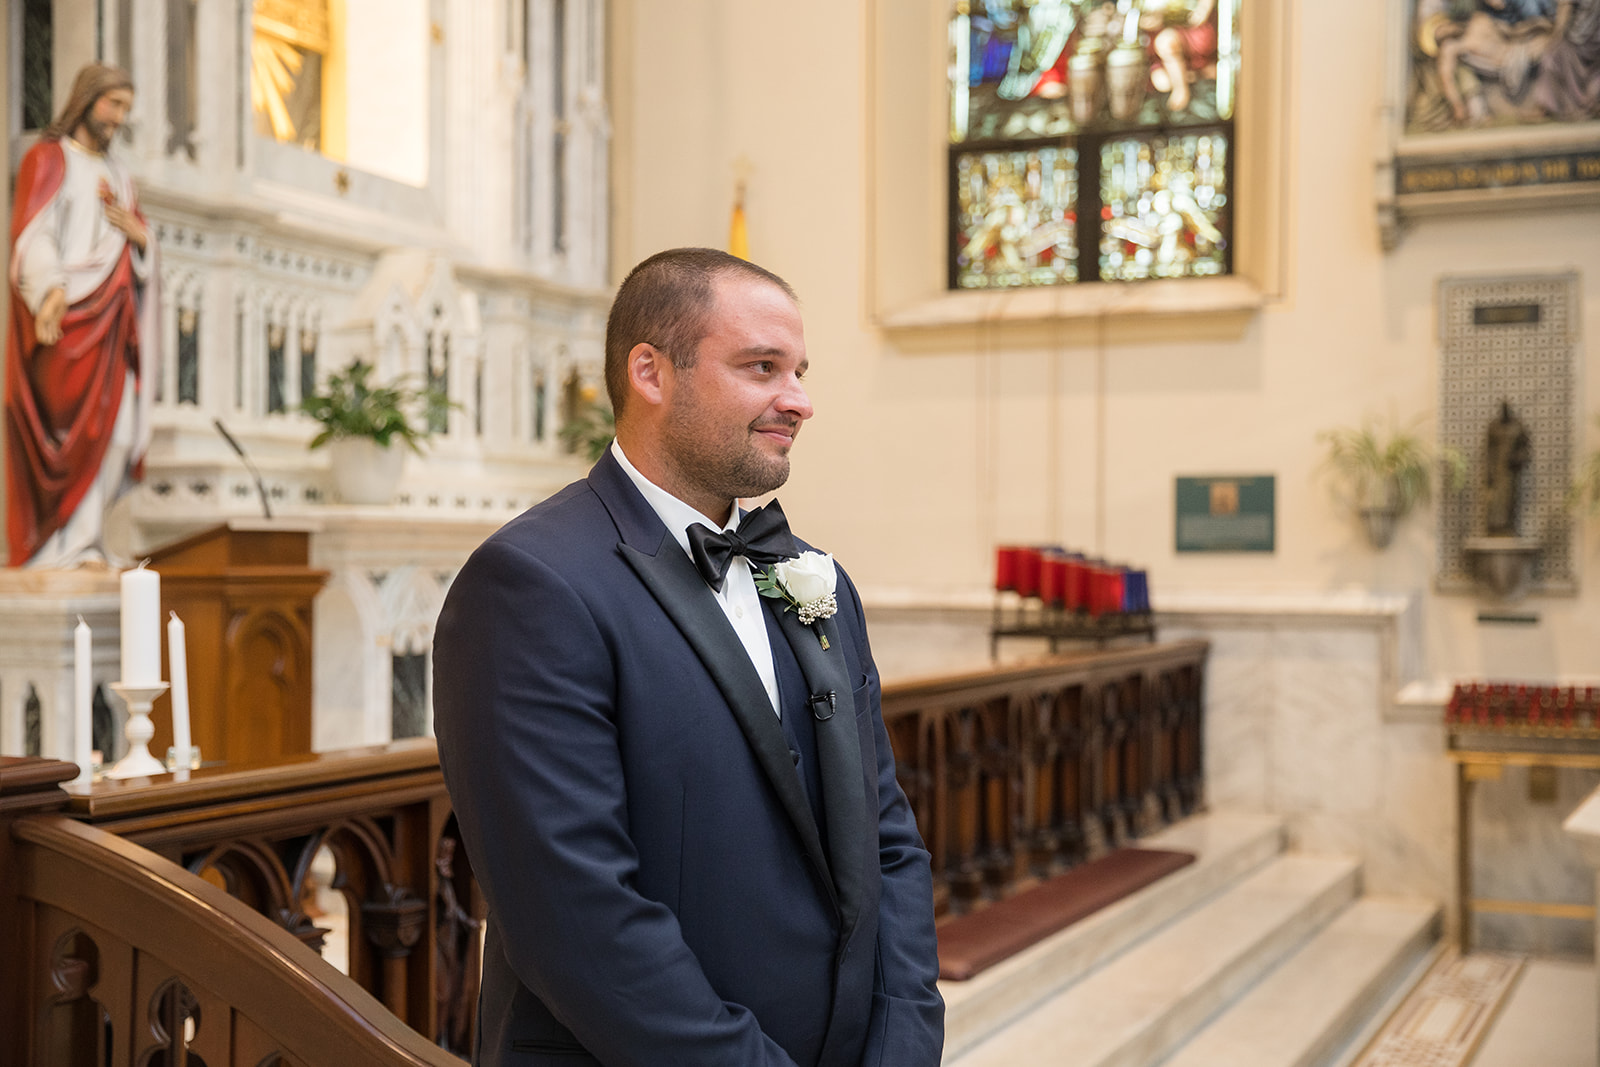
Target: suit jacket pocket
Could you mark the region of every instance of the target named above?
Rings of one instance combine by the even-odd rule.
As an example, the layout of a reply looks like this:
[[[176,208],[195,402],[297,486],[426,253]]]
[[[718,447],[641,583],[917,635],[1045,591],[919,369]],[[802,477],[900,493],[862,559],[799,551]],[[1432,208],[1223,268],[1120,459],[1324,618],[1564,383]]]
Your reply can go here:
[[[870,693],[870,680],[865,676],[859,676],[852,692],[853,705],[858,719],[871,713]]]
[[[518,1054],[516,1062],[534,1064],[550,1062],[559,1063],[566,1067],[575,1067],[582,1064],[599,1064],[597,1060],[584,1048],[575,1042],[555,1039],[521,1039],[511,1041],[511,1052]]]

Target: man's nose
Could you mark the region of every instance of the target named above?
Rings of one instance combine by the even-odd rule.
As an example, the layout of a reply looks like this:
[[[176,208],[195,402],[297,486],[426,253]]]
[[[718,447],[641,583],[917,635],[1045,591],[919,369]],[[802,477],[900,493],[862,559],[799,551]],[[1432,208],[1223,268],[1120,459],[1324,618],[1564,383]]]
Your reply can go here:
[[[791,376],[787,381],[786,387],[778,399],[777,409],[803,421],[812,417],[814,410],[804,387],[798,377]]]

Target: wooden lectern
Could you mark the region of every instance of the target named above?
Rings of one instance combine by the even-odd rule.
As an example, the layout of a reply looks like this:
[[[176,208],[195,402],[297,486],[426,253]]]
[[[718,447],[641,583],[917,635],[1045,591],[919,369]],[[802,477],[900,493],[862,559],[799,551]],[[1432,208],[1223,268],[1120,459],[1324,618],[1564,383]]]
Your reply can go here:
[[[329,574],[309,566],[310,532],[243,521],[212,528],[151,553],[150,565],[161,577],[163,664],[171,663],[166,650],[168,611],[175,611],[185,625],[192,739],[207,763],[220,760],[233,764],[259,763],[312,752],[313,601]],[[154,706],[151,753],[163,759],[172,743],[170,695],[163,695]]]

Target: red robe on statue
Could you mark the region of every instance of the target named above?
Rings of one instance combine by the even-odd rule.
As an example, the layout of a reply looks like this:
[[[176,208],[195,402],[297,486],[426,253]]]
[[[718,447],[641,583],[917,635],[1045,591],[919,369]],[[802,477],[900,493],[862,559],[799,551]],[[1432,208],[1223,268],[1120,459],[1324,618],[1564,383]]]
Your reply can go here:
[[[11,315],[6,341],[4,404],[7,454],[7,524],[10,564],[18,567],[32,558],[43,542],[68,522],[99,474],[121,406],[128,369],[133,371],[139,391],[149,388],[140,361],[140,303],[144,287],[135,275],[132,246],[125,242],[110,272],[93,292],[68,306],[59,342],[50,346],[37,343],[34,317],[21,293],[15,257],[9,274]],[[11,232],[13,254],[26,227],[60,192],[66,172],[65,150],[59,141],[40,141],[24,156],[16,186]],[[142,475],[143,448],[138,446],[130,460],[135,479]]]

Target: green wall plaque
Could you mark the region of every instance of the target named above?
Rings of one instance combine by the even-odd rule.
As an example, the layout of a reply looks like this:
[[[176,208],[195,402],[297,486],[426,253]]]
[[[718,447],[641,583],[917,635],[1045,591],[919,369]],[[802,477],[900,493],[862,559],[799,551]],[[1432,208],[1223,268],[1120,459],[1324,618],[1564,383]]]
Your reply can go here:
[[[1175,544],[1177,552],[1273,552],[1275,548],[1275,475],[1226,475],[1197,477],[1178,476],[1175,480]]]

